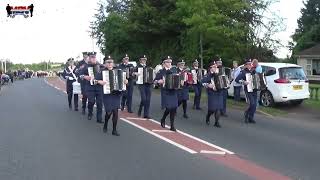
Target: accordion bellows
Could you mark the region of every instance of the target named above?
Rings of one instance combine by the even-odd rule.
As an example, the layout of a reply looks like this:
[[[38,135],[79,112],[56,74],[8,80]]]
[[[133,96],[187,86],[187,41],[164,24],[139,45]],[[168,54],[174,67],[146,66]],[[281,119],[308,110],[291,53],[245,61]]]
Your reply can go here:
[[[102,73],[103,81],[107,82],[106,83],[103,87],[103,90],[104,94],[110,94],[115,91],[125,91],[126,89],[125,81],[126,77],[126,72],[120,69],[115,69],[113,70],[106,70],[102,71]]]

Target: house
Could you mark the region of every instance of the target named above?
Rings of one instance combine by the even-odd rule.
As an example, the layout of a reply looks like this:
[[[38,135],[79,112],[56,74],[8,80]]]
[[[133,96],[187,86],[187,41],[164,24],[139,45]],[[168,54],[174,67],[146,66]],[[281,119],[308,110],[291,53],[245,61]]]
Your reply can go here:
[[[297,59],[297,64],[303,67],[304,70],[307,76],[310,81],[315,81],[320,82],[320,43],[308,49],[304,50],[300,52],[296,55]]]

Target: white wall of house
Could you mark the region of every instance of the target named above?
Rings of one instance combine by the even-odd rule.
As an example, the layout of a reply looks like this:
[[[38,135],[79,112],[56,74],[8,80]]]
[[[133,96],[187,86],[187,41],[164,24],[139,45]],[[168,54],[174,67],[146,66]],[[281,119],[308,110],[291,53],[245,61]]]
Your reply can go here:
[[[306,74],[308,79],[310,80],[314,80],[318,81],[320,80],[320,76],[318,75],[313,75],[313,68],[317,68],[315,67],[313,67],[313,61],[320,61],[320,59],[319,58],[309,57],[311,58],[301,57],[297,59],[297,64],[301,66],[302,66],[303,69]]]
[[[303,69],[307,76],[308,74],[308,76],[312,75],[312,73],[311,75],[312,71],[308,70],[308,66],[306,65],[310,65],[306,63],[308,63],[308,59],[304,58],[298,58],[297,60],[297,64],[301,66],[302,66]]]

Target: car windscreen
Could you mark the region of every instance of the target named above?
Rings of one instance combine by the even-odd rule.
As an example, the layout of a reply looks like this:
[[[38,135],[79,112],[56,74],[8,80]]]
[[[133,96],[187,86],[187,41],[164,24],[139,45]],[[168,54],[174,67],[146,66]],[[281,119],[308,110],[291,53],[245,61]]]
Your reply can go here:
[[[300,67],[287,67],[283,68],[280,68],[279,71],[280,78],[294,80],[305,80],[306,78],[306,76],[302,68]]]

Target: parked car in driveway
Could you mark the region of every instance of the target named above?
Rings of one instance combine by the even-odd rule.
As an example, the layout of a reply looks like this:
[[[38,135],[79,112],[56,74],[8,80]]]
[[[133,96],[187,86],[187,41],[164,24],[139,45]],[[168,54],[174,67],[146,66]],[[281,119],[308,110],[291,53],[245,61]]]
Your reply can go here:
[[[281,63],[263,63],[261,62],[262,70],[265,75],[267,84],[267,90],[261,91],[260,96],[260,104],[264,106],[272,106],[276,104],[276,103],[289,102],[292,104],[297,105],[301,104],[304,100],[310,98],[309,87],[309,82],[301,66],[295,64]],[[234,91],[233,86],[234,80],[231,83],[231,88],[229,88],[228,93],[229,96],[234,96]],[[244,91],[242,89],[241,93],[241,97],[245,97]]]

